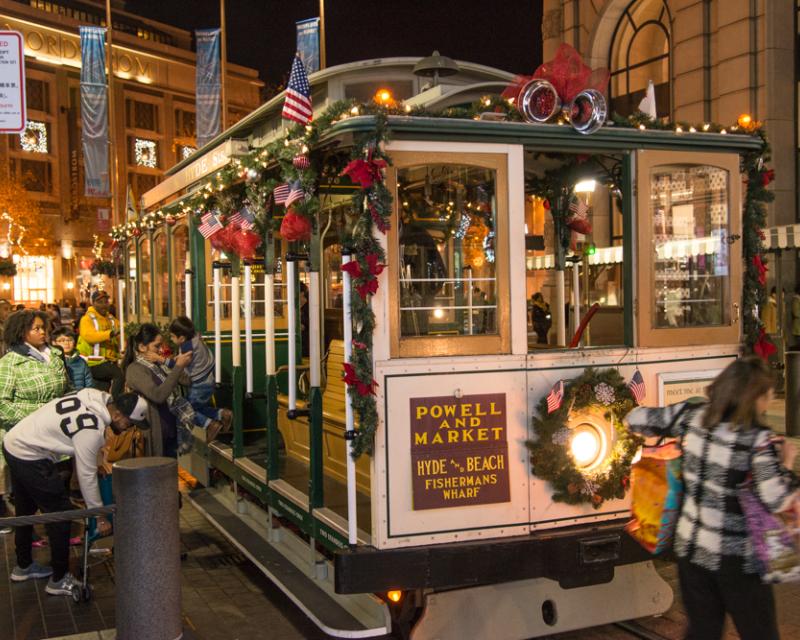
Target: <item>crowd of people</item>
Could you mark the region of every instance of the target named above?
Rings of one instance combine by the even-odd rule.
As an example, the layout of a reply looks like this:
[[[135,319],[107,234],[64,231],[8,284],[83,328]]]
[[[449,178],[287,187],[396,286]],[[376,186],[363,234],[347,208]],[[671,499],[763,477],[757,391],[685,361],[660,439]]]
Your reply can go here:
[[[14,308],[4,300],[0,304],[0,518],[11,514],[9,499],[16,516],[71,510],[76,496],[89,508],[98,508],[113,497],[101,493],[102,477],[111,472],[111,461],[130,455],[176,456],[189,449],[194,426],[204,429],[207,442],[231,428],[232,412],[213,406],[214,358],[188,317],[177,317],[170,325],[167,340],[158,326],[145,322],[130,336],[123,354],[119,345],[120,328],[106,291],[95,291],[89,304],[64,322],[59,305],[44,305],[38,309]],[[45,525],[51,550],[51,566],[42,566],[32,560],[33,526],[15,526],[16,565],[11,574],[12,582],[49,578],[45,590],[49,595],[70,595],[77,582],[68,569],[71,522],[61,522]],[[98,516],[96,527],[102,536],[113,529],[109,519]],[[174,344],[174,355],[166,344]]]

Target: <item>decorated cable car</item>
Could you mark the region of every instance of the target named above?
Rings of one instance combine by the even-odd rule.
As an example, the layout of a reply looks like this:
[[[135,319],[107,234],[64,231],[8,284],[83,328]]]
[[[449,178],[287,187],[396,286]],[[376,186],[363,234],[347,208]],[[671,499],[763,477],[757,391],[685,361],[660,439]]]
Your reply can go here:
[[[233,435],[210,443],[196,429],[194,450],[180,462],[200,481],[191,501],[325,632],[338,637],[371,637],[389,633],[416,638],[524,638],[661,613],[671,606],[672,593],[645,552],[622,531],[630,518],[629,468],[640,443],[621,426],[624,416],[635,404],[662,405],[695,395],[747,345],[760,351],[767,347],[752,307],[760,300],[758,226],[764,223],[766,145],[755,123],[726,129],[713,125],[669,127],[640,116],[608,122],[602,93],[590,90],[566,97],[548,79],[531,80],[509,97],[483,96],[473,106],[428,110],[419,95],[404,107],[331,100],[335,70],[326,70],[330,103],[306,125],[278,128],[282,99],[279,95],[172,170],[165,181],[144,196],[144,218],[113,231],[126,265],[127,320],[162,320],[182,312],[191,317],[216,355],[217,400],[235,408]]]

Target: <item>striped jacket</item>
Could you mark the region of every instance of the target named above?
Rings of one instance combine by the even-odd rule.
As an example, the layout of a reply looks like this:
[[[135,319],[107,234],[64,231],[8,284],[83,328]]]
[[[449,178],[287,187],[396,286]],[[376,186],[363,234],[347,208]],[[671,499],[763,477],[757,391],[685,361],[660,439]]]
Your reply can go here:
[[[729,423],[722,423],[709,430],[702,425],[704,405],[689,407],[675,420],[685,403],[681,403],[662,408],[636,408],[625,419],[631,431],[650,437],[675,437],[683,440],[682,466],[685,489],[684,500],[675,535],[674,548],[676,555],[710,571],[755,573],[756,569],[744,519],[737,495],[737,488],[752,473],[754,491],[763,504],[773,513],[785,509],[800,486],[800,479],[781,464],[774,435],[768,428],[759,426],[749,429],[731,430]]]

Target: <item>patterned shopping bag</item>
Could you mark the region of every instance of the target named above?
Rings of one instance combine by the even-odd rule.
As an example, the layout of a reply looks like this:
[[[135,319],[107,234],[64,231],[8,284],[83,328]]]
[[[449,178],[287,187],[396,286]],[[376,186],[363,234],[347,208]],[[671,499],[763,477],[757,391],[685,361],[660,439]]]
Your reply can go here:
[[[752,479],[739,486],[738,493],[739,501],[745,520],[760,575],[765,583],[776,583],[800,581],[800,552],[798,552],[798,521],[794,508],[777,514],[770,513],[753,491]]]
[[[681,469],[681,448],[676,441],[654,447],[647,447],[643,451],[641,460],[631,467],[632,519],[626,526],[626,531],[644,548],[652,554],[659,554],[671,547],[677,522],[682,506],[684,491]]]

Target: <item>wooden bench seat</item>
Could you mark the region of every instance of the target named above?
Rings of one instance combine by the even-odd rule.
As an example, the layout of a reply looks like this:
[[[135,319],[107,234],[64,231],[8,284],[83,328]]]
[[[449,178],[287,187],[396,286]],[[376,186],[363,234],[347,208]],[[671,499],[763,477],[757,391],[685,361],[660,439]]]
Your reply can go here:
[[[343,379],[344,343],[340,340],[332,340],[330,346],[325,365],[326,374],[322,396],[323,414],[323,467],[326,474],[346,484],[346,461],[347,449],[344,437],[346,420],[345,409],[346,386]],[[278,426],[285,443],[287,455],[308,463],[309,459],[309,433],[308,420],[305,416],[290,421],[285,414],[288,407],[288,396],[280,393],[279,398]],[[356,464],[357,487],[360,492],[369,495],[370,489],[369,485],[370,481],[369,456],[361,456]],[[297,408],[306,408],[306,402],[298,399]]]

